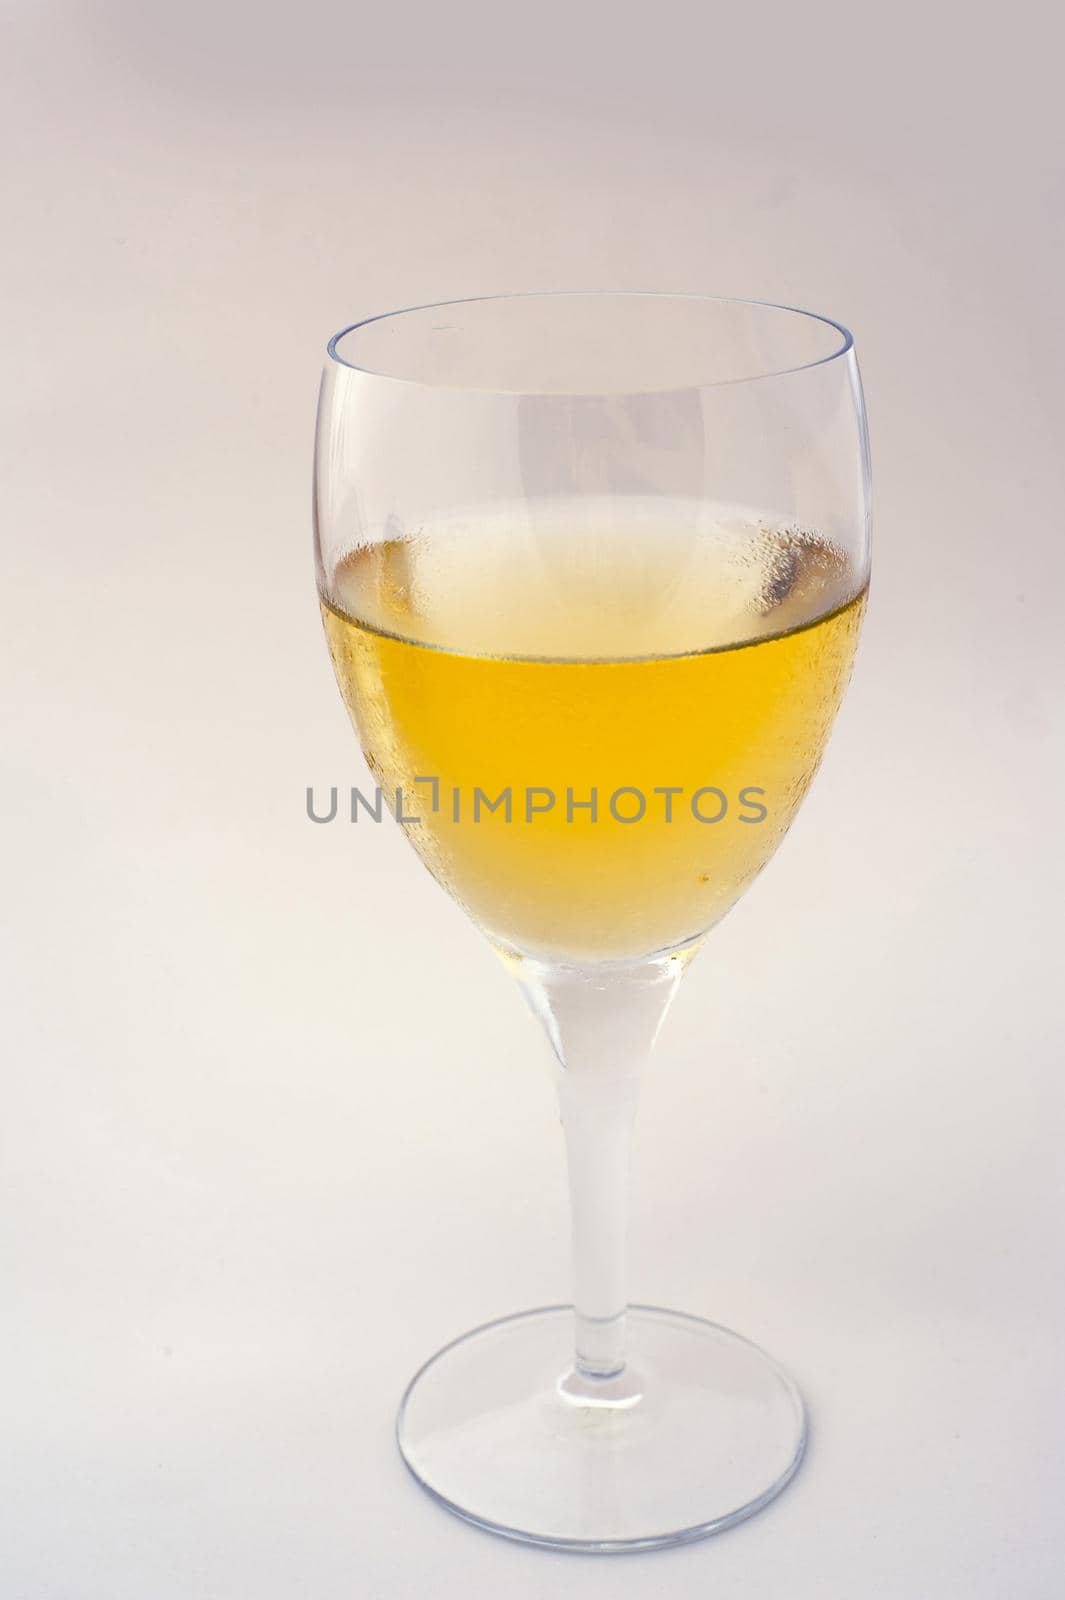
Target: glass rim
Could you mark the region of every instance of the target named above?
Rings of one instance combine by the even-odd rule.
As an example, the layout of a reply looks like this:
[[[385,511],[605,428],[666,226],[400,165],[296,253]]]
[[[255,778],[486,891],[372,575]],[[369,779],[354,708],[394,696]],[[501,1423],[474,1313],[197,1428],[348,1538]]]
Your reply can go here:
[[[338,367],[369,377],[416,388],[490,395],[541,392],[537,390],[516,390],[477,383],[449,383],[431,379],[407,377],[365,366],[344,357],[337,348],[341,341],[365,327],[419,313],[480,304],[561,299],[634,299],[700,303],[763,309],[809,320],[836,331],[841,342],[825,355],[792,365],[760,371],[733,378],[709,379],[677,387],[699,390],[744,385],[813,370],[847,356],[854,348],[854,336],[844,324],[825,314],[784,303],[739,296],[724,296],[698,292],[612,289],[599,290],[565,289],[561,290],[523,291],[458,297],[416,304],[364,317],[339,329],[328,341],[326,348],[328,360]]]

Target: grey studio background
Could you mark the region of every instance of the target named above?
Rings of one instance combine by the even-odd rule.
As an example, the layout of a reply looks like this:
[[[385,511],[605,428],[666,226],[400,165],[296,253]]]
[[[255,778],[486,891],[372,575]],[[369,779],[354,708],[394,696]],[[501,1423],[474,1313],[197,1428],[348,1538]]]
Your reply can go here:
[[[1059,1592],[1061,1483],[1060,696],[1063,179],[1058,38],[1047,8],[612,6],[143,5],[108,0],[5,8],[4,484],[4,996],[0,1585],[4,1600],[339,1600],[350,1597],[727,1595],[748,1600],[1048,1600]],[[397,1395],[424,1356],[476,1322],[567,1293],[562,1153],[543,1045],[507,975],[393,831],[311,826],[304,788],[356,781],[363,770],[330,672],[311,586],[309,484],[315,394],[325,337],[358,315],[455,295],[570,286],[683,289],[769,298],[836,315],[855,330],[868,393],[877,494],[875,582],[857,672],[821,775],[782,852],[710,942],[682,989],[646,1086],[637,1138],[632,1293],[728,1322],[781,1356],[807,1393],[815,1430],[806,1466],[769,1512],[705,1544],[642,1557],[571,1558],[493,1541],[439,1511],[406,1477],[391,1440]]]

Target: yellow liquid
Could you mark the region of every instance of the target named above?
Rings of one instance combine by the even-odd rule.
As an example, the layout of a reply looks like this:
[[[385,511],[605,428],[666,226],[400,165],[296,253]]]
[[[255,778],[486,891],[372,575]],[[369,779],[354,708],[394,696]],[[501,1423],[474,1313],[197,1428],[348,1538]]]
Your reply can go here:
[[[833,545],[747,517],[697,525],[673,516],[664,528],[634,510],[630,524],[605,531],[558,514],[544,526],[467,527],[355,549],[336,568],[322,612],[336,674],[373,774],[391,805],[401,789],[405,831],[431,871],[499,944],[525,953],[584,962],[633,958],[678,947],[700,936],[726,912],[774,852],[811,780],[847,681],[864,608],[864,587]]]

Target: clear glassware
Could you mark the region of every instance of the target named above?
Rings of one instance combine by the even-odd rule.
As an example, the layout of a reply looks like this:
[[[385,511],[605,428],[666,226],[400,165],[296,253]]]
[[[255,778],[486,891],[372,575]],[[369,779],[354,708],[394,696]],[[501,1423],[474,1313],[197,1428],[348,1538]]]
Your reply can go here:
[[[421,307],[358,323],[331,340],[318,411],[315,490],[316,574],[336,674],[379,789],[359,803],[393,810],[428,867],[474,918],[519,982],[553,1046],[571,1186],[573,1304],[512,1315],[463,1335],[431,1358],[413,1379],[399,1407],[398,1445],[414,1477],[451,1510],[486,1529],[531,1543],[598,1551],[650,1548],[701,1537],[750,1515],[781,1491],[799,1466],[806,1438],[803,1404],[791,1380],[767,1355],[735,1333],[690,1315],[626,1303],[625,1244],[628,1147],[640,1076],[682,974],[707,934],[774,852],[814,773],[846,683],[864,606],[869,564],[869,460],[861,386],[851,335],[834,321],[788,308],[695,296],[608,293],[507,296]]]

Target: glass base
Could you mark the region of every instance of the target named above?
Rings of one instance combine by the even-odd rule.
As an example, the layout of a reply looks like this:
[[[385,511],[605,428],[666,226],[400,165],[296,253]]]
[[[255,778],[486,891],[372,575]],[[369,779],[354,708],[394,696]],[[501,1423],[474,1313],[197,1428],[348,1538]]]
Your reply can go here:
[[[573,1315],[571,1307],[550,1307],[500,1319],[474,1330],[441,1349],[415,1376],[402,1399],[397,1426],[399,1449],[413,1476],[442,1504],[471,1523],[512,1539],[554,1547],[600,1552],[646,1549],[696,1540],[755,1514],[784,1488],[801,1463],[806,1437],[804,1406],[794,1384],[765,1353],[740,1336],[701,1318],[637,1305],[628,1314],[629,1362],[617,1378],[582,1378],[572,1371]]]

